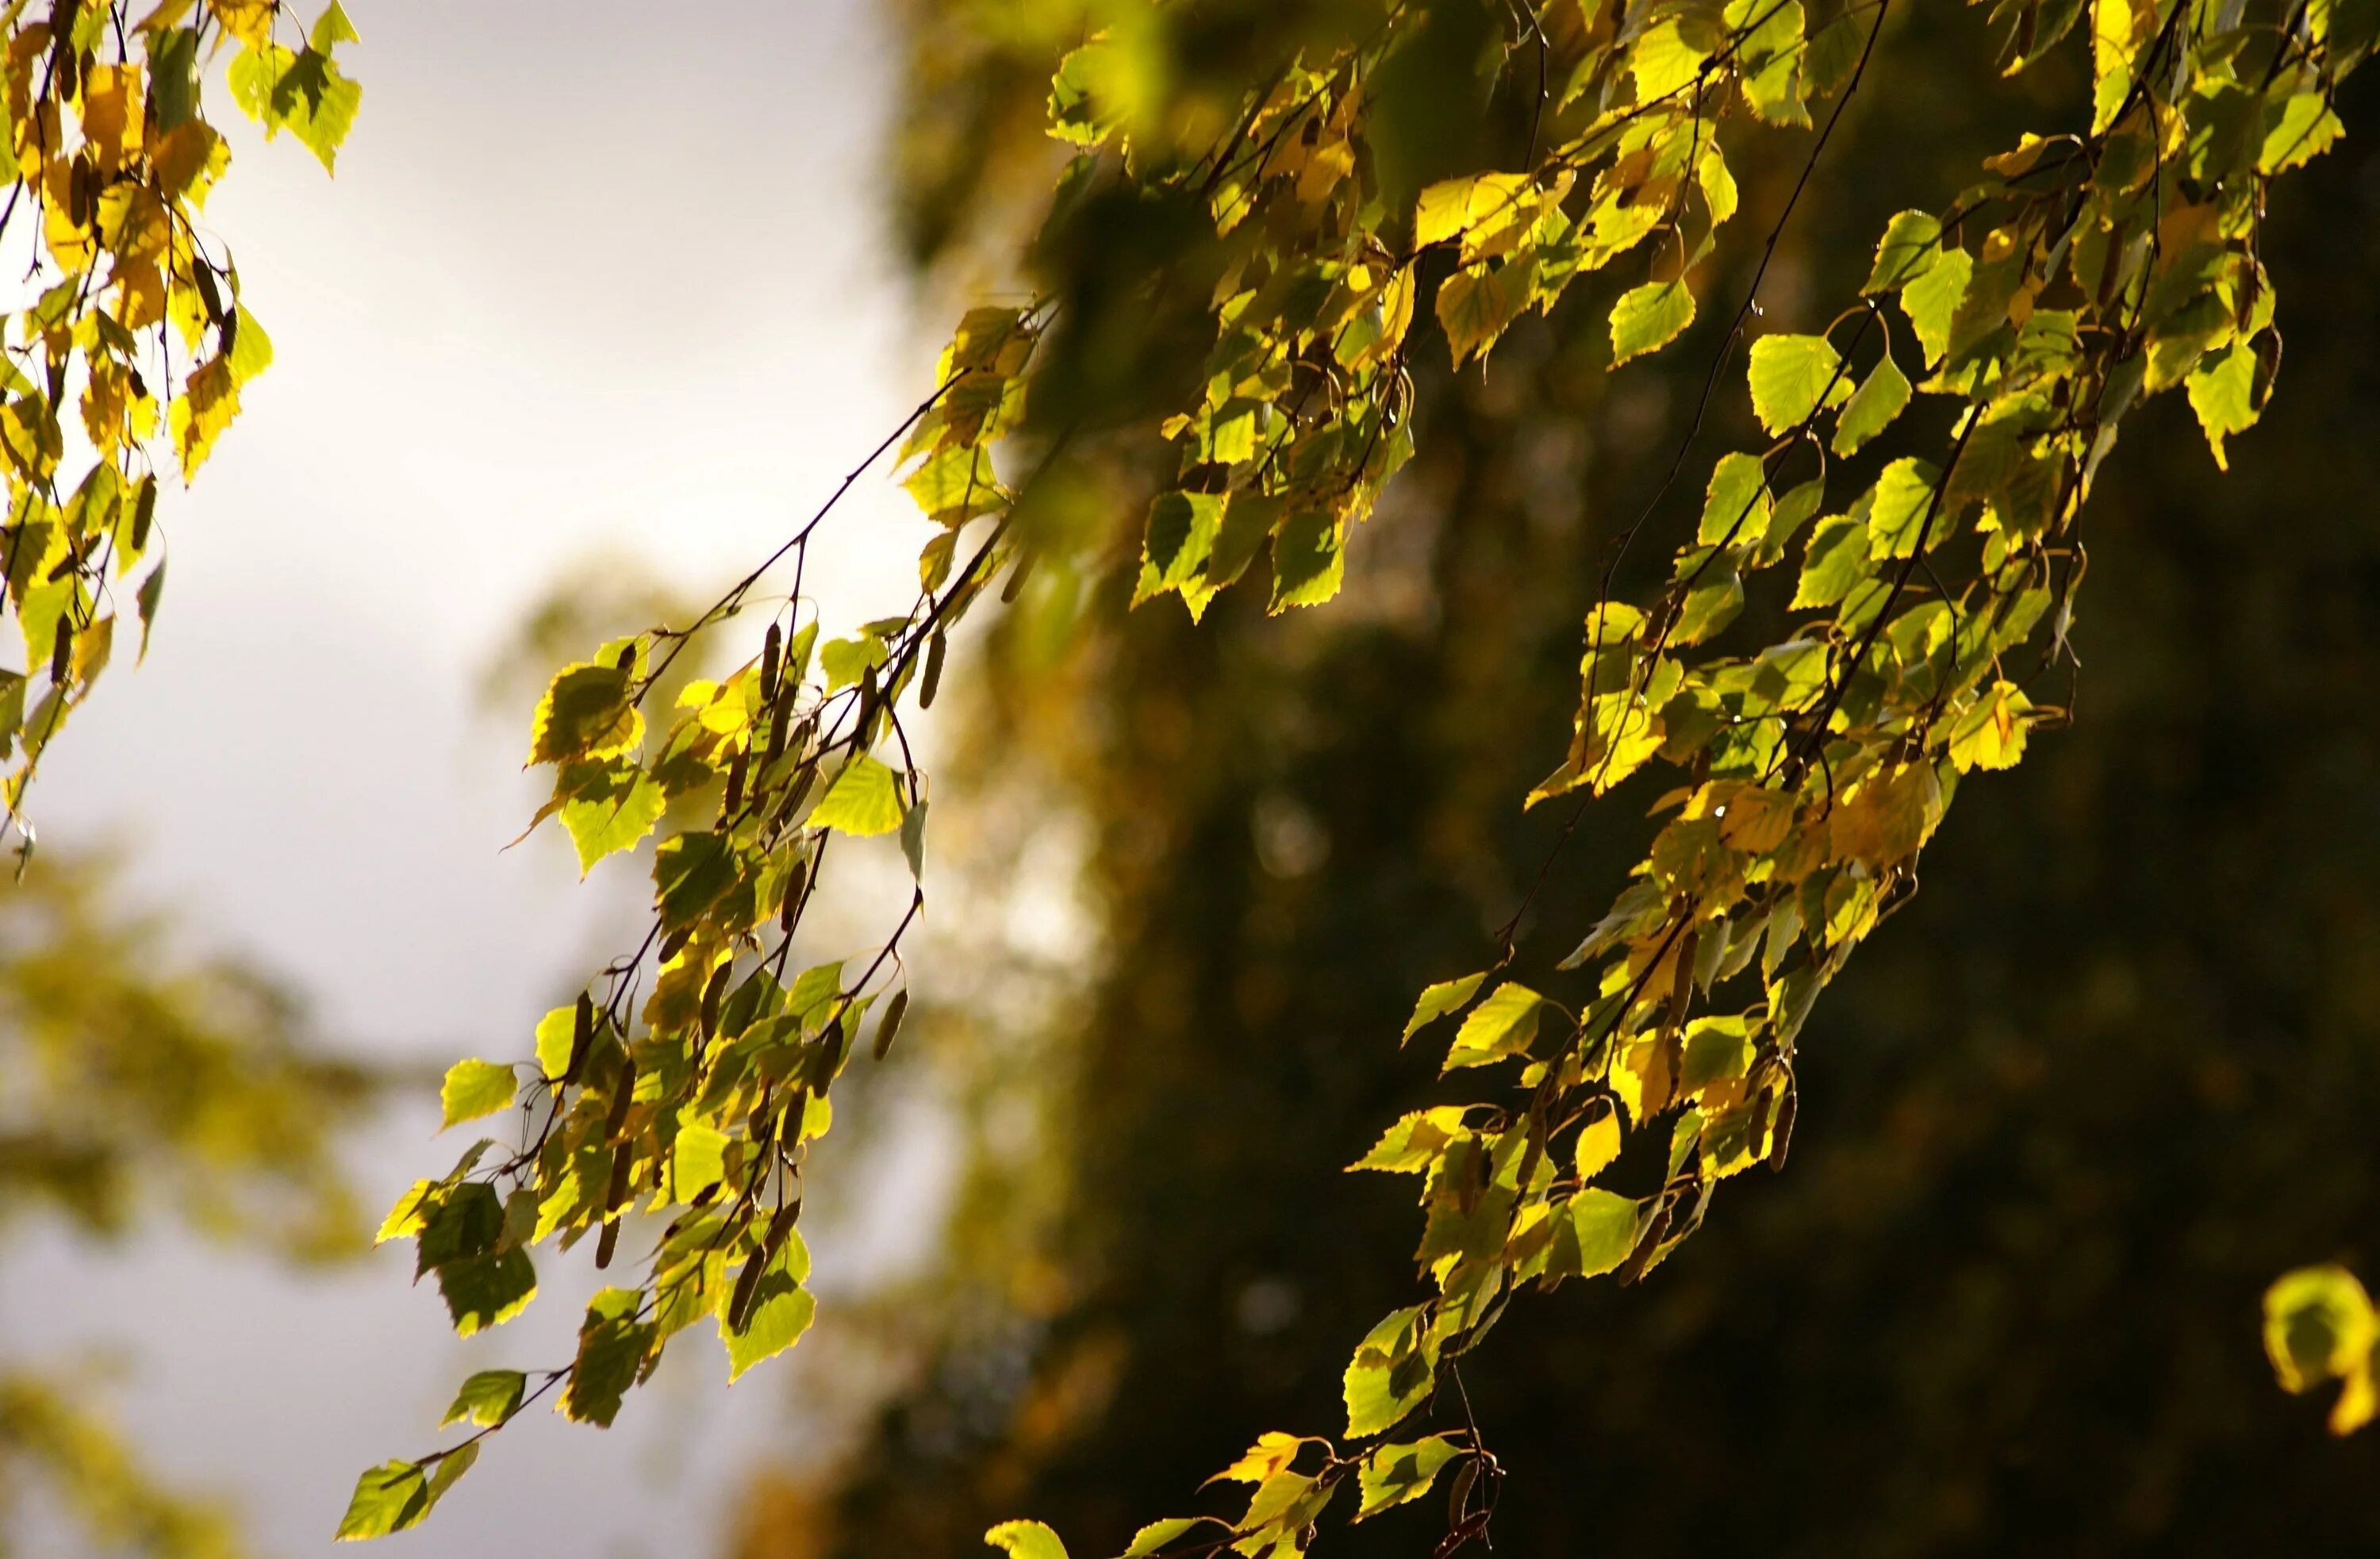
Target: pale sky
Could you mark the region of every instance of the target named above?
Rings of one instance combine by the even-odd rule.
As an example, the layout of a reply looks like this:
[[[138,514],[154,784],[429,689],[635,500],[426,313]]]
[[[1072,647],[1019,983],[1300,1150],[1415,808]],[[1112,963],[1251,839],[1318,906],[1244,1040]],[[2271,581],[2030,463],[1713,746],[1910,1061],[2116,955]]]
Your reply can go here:
[[[471,686],[489,652],[563,564],[608,542],[662,557],[690,591],[719,585],[766,552],[905,411],[931,373],[933,343],[883,242],[876,184],[891,91],[889,43],[866,0],[655,5],[617,0],[346,0],[364,43],[348,53],[367,95],[334,181],[297,143],[238,139],[237,165],[207,211],[277,352],[197,487],[161,505],[172,565],[149,664],[119,664],[55,752],[33,799],[45,845],[131,844],[140,895],[186,912],[205,941],[259,959],[304,989],[327,1030],[361,1047],[441,1064],[466,1054],[512,1056],[637,883],[630,865],[584,889],[552,842],[500,854],[537,799],[517,764],[526,737],[474,713]],[[267,1553],[322,1553],[360,1468],[441,1443],[431,1426],[464,1369],[566,1358],[586,1263],[542,1261],[550,1285],[522,1321],[463,1349],[402,1257],[301,1285],[273,1267],[166,1239],[101,1256],[49,1240],[13,1248],[0,1281],[0,1346],[60,1360],[93,1340],[128,1346],[135,1366],[112,1400],[163,1471],[237,1496]],[[607,1433],[532,1413],[498,1440],[423,1531],[389,1541],[391,1552],[463,1555],[699,1553],[722,1494],[757,1458],[803,1450],[787,1372],[765,1370],[728,1394],[721,1362],[698,1346]],[[812,561],[835,618],[880,615],[912,591],[921,524],[896,488],[864,482]],[[428,1104],[393,1118],[357,1160],[376,1202],[452,1161]],[[850,1269],[919,1248],[930,1201],[915,1165]]]

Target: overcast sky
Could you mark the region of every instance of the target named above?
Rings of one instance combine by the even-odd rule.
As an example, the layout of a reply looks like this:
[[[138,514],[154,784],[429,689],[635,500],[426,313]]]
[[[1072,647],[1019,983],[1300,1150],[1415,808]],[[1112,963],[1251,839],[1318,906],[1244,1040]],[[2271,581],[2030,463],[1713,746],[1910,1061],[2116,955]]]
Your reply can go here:
[[[616,0],[345,0],[364,41],[351,51],[364,111],[332,181],[297,143],[237,139],[237,164],[208,210],[277,355],[196,488],[163,505],[172,564],[154,652],[137,675],[123,660],[55,753],[34,798],[46,846],[129,843],[140,895],[186,911],[203,935],[293,978],[343,1041],[441,1064],[467,1053],[514,1056],[620,900],[576,876],[554,844],[500,854],[536,799],[517,769],[525,735],[476,715],[471,686],[488,653],[564,563],[610,542],[661,558],[689,590],[715,586],[763,554],[914,401],[933,360],[882,240],[875,189],[891,85],[889,44],[867,0],[654,5]],[[269,1553],[322,1553],[358,1468],[438,1444],[431,1427],[462,1368],[567,1356],[574,1289],[555,1285],[516,1326],[463,1350],[401,1259],[302,1284],[268,1266],[166,1240],[100,1256],[52,1242],[12,1248],[0,1284],[0,1344],[59,1360],[93,1339],[128,1346],[136,1366],[113,1400],[164,1471],[234,1493]],[[536,1414],[503,1437],[405,1552],[461,1555],[673,1553],[756,1457],[802,1449],[782,1370],[724,1392],[722,1363],[704,1351],[606,1434]],[[811,568],[844,584],[831,615],[874,616],[913,590],[918,520],[895,489],[865,483]],[[420,1109],[379,1130],[358,1160],[375,1201],[452,1160]],[[926,1224],[917,1197],[891,1215],[877,1253],[915,1247]]]

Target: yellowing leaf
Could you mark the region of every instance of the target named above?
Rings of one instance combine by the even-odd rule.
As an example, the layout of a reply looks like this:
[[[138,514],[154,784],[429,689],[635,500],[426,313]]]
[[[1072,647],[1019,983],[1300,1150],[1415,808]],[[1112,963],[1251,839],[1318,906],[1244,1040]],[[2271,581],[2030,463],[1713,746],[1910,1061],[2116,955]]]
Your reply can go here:
[[[1015,1559],[1069,1559],[1062,1543],[1051,1529],[1038,1521],[1015,1520],[996,1525],[985,1533],[985,1541],[990,1546],[1002,1550]]]
[[[2252,427],[2261,413],[2253,399],[2256,351],[2243,341],[2205,359],[2187,379],[2187,396],[2204,433],[2218,469],[2228,469],[2225,438]]]
[[[1823,405],[1836,405],[1851,395],[1851,385],[1842,373],[1840,357],[1824,335],[1770,335],[1755,341],[1751,349],[1748,377],[1755,413],[1771,436],[1801,425]]]
[[[1941,255],[1939,244],[1942,231],[1939,221],[1929,213],[1906,210],[1891,218],[1880,241],[1870,275],[1861,291],[1871,296],[1901,289],[1929,271]]]
[[[1848,457],[1884,431],[1909,404],[1912,394],[1910,382],[1887,352],[1842,408],[1831,445],[1834,454]]]
[[[1811,122],[1803,99],[1803,73],[1805,22],[1803,9],[1797,0],[1731,0],[1724,14],[1725,24],[1738,35],[1737,55],[1742,88],[1755,115],[1767,123],[1807,127]]]
[[[1614,306],[1610,320],[1614,367],[1667,345],[1692,324],[1695,312],[1694,298],[1682,280],[1661,283],[1648,283],[1623,294]]]
[[[1304,1443],[1300,1437],[1282,1431],[1266,1432],[1239,1458],[1207,1481],[1229,1480],[1260,1484],[1289,1468],[1296,1458]]]
[[[816,826],[856,836],[873,836],[890,833],[901,826],[902,811],[895,776],[889,767],[872,756],[863,754],[847,764],[836,776],[810,815],[810,822]]]
[[[468,1059],[455,1063],[447,1072],[441,1090],[444,1128],[503,1110],[513,1103],[516,1083],[511,1068],[481,1060]]]
[[[2016,684],[2002,679],[1996,683],[1963,713],[1950,730],[1948,751],[1952,761],[1961,773],[1973,769],[2000,770],[2014,766],[2023,756],[2033,704]]]
[[[503,1422],[519,1408],[527,1378],[521,1370],[493,1370],[476,1372],[466,1380],[440,1424],[442,1428],[463,1421],[489,1428]]]
[[[1576,1170],[1582,1181],[1589,1181],[1617,1159],[1622,1145],[1622,1134],[1618,1111],[1607,1108],[1581,1129],[1576,1142],[1574,1157]]]
[[[1927,535],[1939,513],[1935,495],[1939,472],[1928,462],[1907,457],[1888,465],[1872,492],[1867,518],[1868,548],[1875,559],[1907,558],[1940,538]]]
[[[438,1189],[438,1182],[423,1179],[416,1181],[397,1200],[375,1235],[375,1244],[419,1234],[424,1229],[426,1210]]]
[[[2317,87],[2289,97],[2279,120],[2265,138],[2257,161],[2258,172],[2274,176],[2297,166],[2327,150],[2344,132],[2344,127],[2329,104],[2326,91]]]
[[[815,1315],[815,1298],[799,1285],[809,1274],[809,1256],[797,1230],[788,1230],[752,1291],[740,1329],[730,1327],[722,1310],[721,1328],[730,1361],[730,1384],[756,1365],[792,1347],[807,1331]]]
[[[566,764],[557,779],[557,791],[567,788],[570,798],[560,806],[561,820],[571,838],[584,876],[597,862],[614,853],[633,847],[653,830],[666,808],[666,797],[661,785],[632,759],[617,758]]]
[[[604,664],[583,663],[567,667],[554,677],[533,716],[531,763],[559,762],[580,757],[601,757],[627,749],[642,738],[642,720],[627,700],[631,667]]]
[[[1416,206],[1415,247],[1421,248],[1459,237],[1478,226],[1509,225],[1520,213],[1526,195],[1535,189],[1535,180],[1526,174],[1488,172],[1431,185],[1422,190]]]
[[[1444,1067],[1447,1071],[1487,1065],[1526,1050],[1536,1036],[1544,999],[1527,987],[1510,981],[1503,983],[1466,1018],[1450,1050]]]
[[[1138,1529],[1121,1559],[1146,1559],[1205,1521],[1214,1521],[1213,1517],[1174,1517],[1150,1523]]]
[[[1923,347],[1928,367],[1939,363],[1948,348],[1953,320],[1965,295],[1973,269],[1973,260],[1962,250],[1953,249],[1945,251],[1901,289],[1900,303]]]
[[[1440,1017],[1458,1009],[1469,1002],[1486,978],[1486,970],[1455,979],[1436,982],[1424,989],[1403,1029],[1401,1042],[1409,1040],[1421,1029]]]
[[[1697,543],[1706,546],[1724,545],[1767,535],[1771,513],[1771,501],[1766,483],[1766,465],[1758,457],[1739,452],[1726,455],[1717,462],[1707,487],[1706,502],[1697,534]]]
[[[428,1476],[418,1463],[393,1460],[362,1473],[336,1531],[335,1541],[363,1541],[383,1536],[416,1526],[429,1511]]]
[[[1364,1459],[1359,1469],[1361,1502],[1356,1521],[1427,1494],[1441,1469],[1463,1450],[1450,1435],[1441,1433],[1415,1443],[1384,1444],[1372,1450]]]
[[[1492,268],[1483,265],[1453,272],[1441,283],[1437,298],[1437,314],[1448,338],[1454,363],[1459,367],[1467,356],[1483,355],[1501,333],[1526,309],[1535,292],[1535,267],[1526,261],[1513,261]]]
[[[1639,1208],[1637,1201],[1603,1189],[1590,1188],[1579,1192],[1569,1203],[1568,1210],[1580,1252],[1581,1275],[1591,1277],[1614,1270],[1628,1257],[1635,1243]]]
[[[1640,102],[1649,102],[1669,96],[1693,82],[1702,71],[1710,51],[1685,37],[1681,18],[1671,18],[1647,30],[1637,41],[1629,57]]]
[[[1419,1173],[1434,1163],[1447,1144],[1468,1134],[1463,1125],[1465,1107],[1449,1105],[1408,1114],[1390,1127],[1374,1148],[1349,1171],[1368,1170],[1394,1173]]]

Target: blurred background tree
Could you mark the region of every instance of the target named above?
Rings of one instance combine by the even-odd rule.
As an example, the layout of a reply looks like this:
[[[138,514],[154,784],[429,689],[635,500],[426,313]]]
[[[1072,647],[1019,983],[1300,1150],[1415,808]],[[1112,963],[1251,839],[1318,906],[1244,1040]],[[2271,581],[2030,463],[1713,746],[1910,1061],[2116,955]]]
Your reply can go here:
[[[2361,706],[2380,662],[2380,532],[2370,524],[2380,164],[2350,140],[2304,172],[2274,209],[2266,247],[2294,350],[2275,404],[2220,481],[2184,407],[2166,403],[2135,424],[2093,507],[2076,721],[2019,773],[1976,788],[1926,859],[1931,885],[1833,986],[1803,1046],[1801,1151],[1641,1288],[1587,1285],[1515,1309],[1430,1427],[1477,1425],[1512,1470],[1493,1534],[1512,1553],[1911,1554],[2002,1551],[2365,1553],[2380,1541],[2380,1441],[2326,1439],[2314,1412],[2277,1393],[2256,1340],[2257,1296],[2286,1266],[2373,1254],[2380,1100],[2380,753]],[[965,1075],[973,1147],[940,1274],[883,1304],[903,1382],[832,1478],[764,1483],[749,1504],[747,1554],[970,1554],[990,1521],[1028,1510],[1100,1553],[1269,1423],[1334,1420],[1346,1349],[1406,1288],[1414,1222],[1403,1186],[1342,1174],[1397,1110],[1420,1103],[1433,1063],[1387,1046],[1419,983],[1473,967],[1524,893],[1558,822],[1511,805],[1547,769],[1576,690],[1577,634],[1614,535],[1644,508],[1688,424],[1729,307],[1711,307],[1683,349],[1609,375],[1599,312],[1576,298],[1459,375],[1425,351],[1417,457],[1352,551],[1347,595],[1329,613],[1270,618],[1230,597],[1196,630],[1170,607],[1129,613],[1123,567],[1085,592],[1089,622],[1053,671],[1030,617],[995,628],[976,676],[967,761],[944,786],[1035,796],[1017,828],[1075,838],[1099,951],[1077,994],[941,1058]],[[1980,10],[1901,16],[1762,288],[1779,329],[1862,274],[1885,215],[1959,179],[2070,80],[1997,78]],[[1040,99],[1063,37],[1034,7],[905,0],[911,72],[896,201],[925,274],[983,269],[1049,179]],[[1620,799],[1595,808],[1548,890],[1570,922],[1598,907],[1645,836]],[[1809,142],[1778,137],[1742,177],[1754,229],[1773,220]],[[1427,1509],[1355,1529],[1349,1553],[1405,1553],[1444,1529]],[[1472,132],[1522,141],[1527,112],[1500,98]],[[2380,114],[2380,85],[2360,80],[2340,112],[2350,126]],[[1741,298],[1750,255],[1710,295]]]
[[[0,896],[0,1240],[25,1237],[44,1224],[79,1240],[114,1242],[163,1221],[307,1266],[354,1257],[366,1248],[367,1217],[340,1163],[339,1143],[392,1078],[323,1049],[288,990],[234,958],[177,956],[183,930],[163,916],[128,913],[107,859],[46,848]],[[244,1552],[229,1509],[160,1483],[97,1404],[110,1360],[38,1362],[0,1352],[0,1553],[25,1540],[40,1552],[136,1553],[165,1559],[216,1559]]]

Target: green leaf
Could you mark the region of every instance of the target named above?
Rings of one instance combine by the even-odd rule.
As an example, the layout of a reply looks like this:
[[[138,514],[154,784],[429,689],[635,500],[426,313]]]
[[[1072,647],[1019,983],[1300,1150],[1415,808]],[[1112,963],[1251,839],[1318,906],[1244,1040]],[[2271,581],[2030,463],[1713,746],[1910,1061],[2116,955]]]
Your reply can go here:
[[[1856,586],[1873,575],[1873,561],[1869,549],[1866,524],[1856,517],[1835,516],[1820,520],[1806,544],[1804,564],[1790,605],[1794,608],[1832,606],[1843,600]]]
[[[1391,1126],[1366,1156],[1349,1166],[1350,1172],[1366,1170],[1392,1173],[1419,1173],[1436,1162],[1445,1145],[1466,1133],[1463,1122],[1466,1111],[1464,1106],[1448,1105],[1408,1114]]]
[[[1766,466],[1759,457],[1738,452],[1726,455],[1716,463],[1706,489],[1706,499],[1697,532],[1698,545],[1714,546],[1756,539],[1766,535],[1770,520],[1770,497],[1766,485]]]
[[[752,1367],[792,1347],[809,1326],[815,1315],[815,1297],[798,1285],[809,1273],[809,1256],[798,1230],[788,1229],[759,1280],[745,1312],[745,1325],[739,1331],[727,1327],[722,1314],[722,1330],[729,1358],[731,1384]]]
[[[1447,1071],[1491,1064],[1509,1055],[1524,1052],[1536,1037],[1544,999],[1527,987],[1509,981],[1502,984],[1465,1019],[1450,1050],[1443,1070]]]
[[[636,1289],[606,1287],[590,1299],[582,1325],[575,1367],[559,1406],[566,1418],[608,1428],[616,1417],[624,1395],[645,1365],[657,1338],[654,1325],[636,1320],[644,1297]]]
[[[1597,1188],[1580,1191],[1569,1203],[1569,1212],[1580,1251],[1582,1275],[1592,1277],[1614,1270],[1628,1257],[1635,1243],[1639,1206],[1635,1200]]]
[[[890,647],[877,635],[864,632],[853,638],[831,640],[819,650],[819,658],[829,693],[859,681],[866,672],[885,665],[890,660]]]
[[[1742,90],[1755,115],[1767,123],[1807,127],[1811,122],[1804,100],[1802,78],[1805,24],[1803,9],[1797,0],[1731,0],[1723,15],[1727,27],[1739,31],[1738,55]]]
[[[316,154],[327,172],[334,172],[335,155],[352,128],[361,101],[362,88],[344,74],[326,50],[313,45],[296,53],[276,44],[248,48],[234,60],[227,77],[234,99],[245,114],[263,126],[268,140],[285,128]],[[331,37],[353,30],[332,26],[327,14],[316,30]]]
[[[392,1460],[361,1474],[337,1529],[334,1541],[362,1541],[382,1537],[417,1525],[428,1512],[431,1504],[427,1476],[419,1463]]]
[[[1857,14],[1846,11],[1811,38],[1805,51],[1803,67],[1805,86],[1811,98],[1827,99],[1846,85],[1864,47],[1866,33]]]
[[[690,923],[729,891],[736,878],[736,855],[726,840],[712,832],[688,832],[664,841],[655,851],[653,871],[661,919],[665,932]]]
[[[445,1074],[441,1094],[443,1115],[443,1129],[505,1109],[515,1101],[516,1080],[511,1067],[476,1059],[468,1059],[455,1064]]]
[[[169,132],[194,118],[198,106],[197,30],[193,28],[175,27],[152,32],[149,44],[149,57],[153,78],[150,99],[159,132]]]
[[[1870,277],[1860,291],[1871,296],[1900,290],[1929,272],[1941,256],[1940,242],[1942,231],[1939,221],[1930,213],[1906,210],[1890,218],[1878,248]]]
[[[1667,345],[1694,323],[1695,303],[1683,280],[1645,284],[1622,295],[1616,303],[1609,321],[1614,367]]]
[[[654,829],[667,806],[664,789],[633,759],[621,757],[565,764],[557,780],[556,791],[569,793],[560,809],[561,821],[571,838],[584,877],[593,865],[611,855],[635,846]]]
[[[1811,479],[1788,491],[1776,504],[1766,531],[1755,554],[1754,566],[1767,566],[1780,559],[1792,538],[1822,507],[1825,498],[1825,481],[1823,477]]]
[[[417,1462],[390,1461],[361,1475],[334,1541],[361,1541],[374,1539],[414,1527],[423,1520],[443,1496],[476,1461],[480,1448],[478,1442],[467,1442],[437,1457]]]
[[[856,836],[876,836],[893,831],[902,824],[903,816],[894,773],[872,755],[862,754],[844,766],[829,786],[808,819],[813,825]]]
[[[2259,172],[2274,176],[2299,165],[2327,150],[2344,132],[2343,125],[2330,106],[2325,89],[2318,87],[2289,97],[2279,120],[2265,136],[2257,161]]]
[[[1745,1076],[1753,1060],[1753,1049],[1743,1017],[1730,1017],[1697,1018],[1688,1025],[1684,1038],[1684,1058],[1678,1087],[1680,1092],[1687,1095],[1716,1081]]]
[[[1469,355],[1484,355],[1493,343],[1527,307],[1536,291],[1536,268],[1531,262],[1516,260],[1490,269],[1484,265],[1467,267],[1449,274],[1439,286],[1436,305],[1438,317],[1449,341],[1453,362],[1458,368]]]
[[[1066,1551],[1057,1535],[1049,1527],[1037,1521],[1014,1520],[995,1526],[985,1533],[985,1541],[990,1546],[1002,1550],[1016,1559],[1068,1559]]]
[[[140,645],[136,659],[136,665],[145,663],[145,657],[161,600],[166,573],[166,560],[161,559],[144,579],[137,592],[136,599],[138,616],[141,628]]]
[[[1734,566],[1716,562],[1704,570],[1698,582],[1688,591],[1678,620],[1670,633],[1670,643],[1679,648],[1706,642],[1724,629],[1741,613],[1746,598],[1740,573]]]
[[[441,1264],[437,1269],[439,1285],[457,1336],[466,1337],[504,1323],[520,1314],[534,1298],[538,1288],[534,1266],[525,1250],[514,1248],[496,1253],[475,1256]]]
[[[437,1460],[434,1470],[430,1475],[427,1492],[429,1507],[432,1508],[449,1489],[477,1462],[481,1443],[474,1439],[451,1449]]]
[[[1436,982],[1424,989],[1403,1029],[1401,1042],[1408,1041],[1425,1026],[1467,1004],[1486,978],[1486,970],[1455,979]]]
[[[1770,335],[1753,343],[1748,376],[1755,410],[1765,430],[1773,436],[1800,426],[1824,404],[1834,405],[1851,394],[1851,387],[1841,373],[1841,359],[1824,335]]]
[[[1836,455],[1849,457],[1886,429],[1908,405],[1912,392],[1909,382],[1888,352],[1845,405],[1840,416],[1831,446]]]
[[[1421,1325],[1425,1307],[1414,1306],[1392,1312],[1377,1324],[1356,1350],[1344,1375],[1343,1389],[1348,1414],[1348,1436],[1360,1437],[1378,1433],[1403,1419],[1427,1397],[1435,1383],[1436,1341]]]
[[[495,1370],[475,1372],[465,1381],[439,1426],[443,1428],[462,1421],[491,1428],[504,1421],[516,1412],[524,1396],[526,1375],[520,1370]]]
[[[922,884],[926,822],[929,804],[921,800],[905,813],[900,829],[902,848],[915,880]]]
[[[1376,1448],[1365,1457],[1359,1471],[1361,1503],[1356,1521],[1425,1495],[1444,1466],[1463,1451],[1448,1434],[1438,1434],[1415,1443],[1385,1444]]]
[[[1868,517],[1869,550],[1876,559],[1910,557],[1930,541],[1921,534],[1939,514],[1934,499],[1939,473],[1928,461],[1906,457],[1888,465],[1881,474],[1873,493]]]
[[[1928,367],[1938,364],[1949,346],[1952,323],[1964,298],[1973,268],[1973,259],[1964,250],[1954,249],[1941,253],[1934,263],[1901,288],[1900,304],[1919,337]]]
[[[2250,344],[2240,342],[2203,361],[2187,381],[2188,399],[2203,429],[2218,469],[2228,470],[2225,438],[2252,427],[2261,414],[2253,400],[2256,355]]]
[[[417,1277],[449,1263],[492,1252],[501,1234],[503,1220],[501,1202],[492,1185],[475,1181],[442,1187],[433,1186],[419,1204],[419,1235],[417,1243]]]
[[[1133,599],[1135,604],[1183,586],[1200,576],[1220,528],[1226,502],[1225,495],[1167,491],[1153,500],[1144,531],[1143,566]]]
[[[725,1173],[726,1133],[698,1121],[686,1121],[680,1125],[672,1150],[669,1193],[678,1201],[689,1201],[706,1188],[720,1183]]]
[[[626,701],[630,670],[611,664],[581,664],[567,667],[554,678],[533,717],[531,763],[549,763],[590,755],[600,756],[633,743],[640,735],[640,722]]]
[[[1202,1517],[1176,1517],[1163,1519],[1143,1526],[1135,1534],[1120,1559],[1145,1559],[1158,1553],[1163,1546],[1197,1527]]]
[[[1338,517],[1325,509],[1308,508],[1292,513],[1274,539],[1275,585],[1269,610],[1277,613],[1288,607],[1320,604],[1335,597],[1343,579],[1345,527]]]

